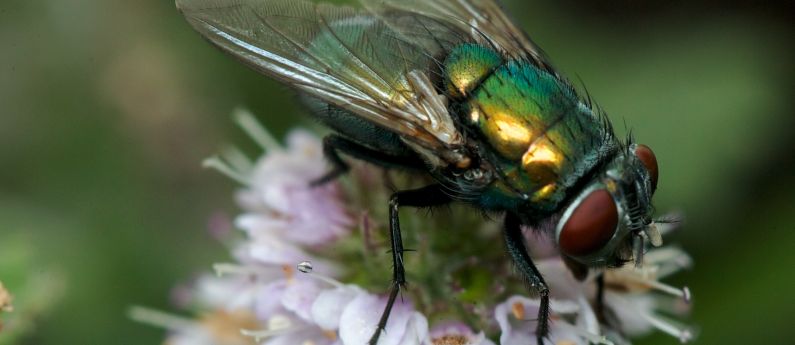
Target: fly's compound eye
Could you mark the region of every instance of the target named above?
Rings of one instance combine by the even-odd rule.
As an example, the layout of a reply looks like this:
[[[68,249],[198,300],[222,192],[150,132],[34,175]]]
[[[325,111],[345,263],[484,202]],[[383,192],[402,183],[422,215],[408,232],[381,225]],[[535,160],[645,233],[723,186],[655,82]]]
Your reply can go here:
[[[618,213],[616,205],[612,196],[606,189],[596,189],[583,199],[569,215],[558,236],[558,241],[562,252],[573,257],[582,257],[594,254],[606,246],[617,231],[618,219]]]
[[[657,160],[655,155],[649,147],[645,145],[637,145],[634,151],[635,155],[642,163],[647,170],[651,179],[652,191],[656,190],[658,179],[658,175],[659,173]]]

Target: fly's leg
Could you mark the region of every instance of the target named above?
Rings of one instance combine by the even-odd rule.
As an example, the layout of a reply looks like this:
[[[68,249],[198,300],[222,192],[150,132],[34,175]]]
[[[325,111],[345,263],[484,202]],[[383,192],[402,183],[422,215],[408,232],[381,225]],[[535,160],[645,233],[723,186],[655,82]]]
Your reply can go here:
[[[312,181],[311,186],[317,186],[322,185],[331,181],[348,172],[350,167],[346,162],[342,160],[337,151],[347,146],[344,138],[336,135],[330,135],[323,138],[323,151],[325,158],[333,165],[332,169],[316,180]]]
[[[521,229],[521,224],[518,217],[508,212],[505,221],[504,234],[508,252],[519,270],[522,276],[532,289],[538,293],[540,300],[540,304],[537,318],[536,337],[539,345],[544,344],[543,340],[549,335],[549,305],[550,303],[548,287],[540,273],[535,266],[528,252]]]
[[[604,273],[597,275],[596,282],[596,286],[597,288],[595,302],[595,311],[598,318],[600,322],[605,323],[606,319],[604,301],[604,288],[605,286]]]
[[[608,308],[605,304],[604,300],[605,284],[604,271],[598,276],[597,276],[595,281],[597,290],[594,303],[595,305],[595,312],[598,319],[601,323],[608,325],[619,325],[617,317],[612,309]]]
[[[393,274],[388,301],[379,321],[375,332],[367,344],[372,345],[376,345],[381,334],[384,331],[392,308],[401,288],[405,287],[406,282],[403,257],[404,250],[402,240],[399,223],[399,208],[403,206],[420,207],[428,207],[442,205],[449,203],[452,201],[441,189],[439,185],[431,185],[422,188],[405,191],[400,191],[392,194],[389,204],[389,215],[390,219],[389,223],[391,242],[391,249],[393,265]]]
[[[323,138],[323,149],[324,155],[332,165],[332,169],[322,176],[311,183],[314,187],[331,181],[348,172],[351,167],[340,157],[339,153],[344,153],[359,159],[387,168],[398,168],[419,170],[424,168],[424,164],[421,159],[409,156],[396,156],[372,149],[340,135],[332,134]]]

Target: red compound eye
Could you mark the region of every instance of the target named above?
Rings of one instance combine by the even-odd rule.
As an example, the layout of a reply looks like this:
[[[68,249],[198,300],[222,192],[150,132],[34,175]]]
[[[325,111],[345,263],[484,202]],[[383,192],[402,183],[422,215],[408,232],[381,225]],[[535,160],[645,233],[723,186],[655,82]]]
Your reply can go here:
[[[652,187],[652,191],[656,190],[658,179],[658,173],[659,173],[657,160],[655,155],[649,147],[645,145],[638,145],[635,149],[635,154],[645,167],[649,173],[651,181]]]
[[[559,235],[559,244],[562,251],[569,256],[580,257],[592,254],[603,248],[615,234],[617,228],[618,216],[616,205],[610,193],[604,189],[599,189],[592,192],[579,204],[566,221]]]

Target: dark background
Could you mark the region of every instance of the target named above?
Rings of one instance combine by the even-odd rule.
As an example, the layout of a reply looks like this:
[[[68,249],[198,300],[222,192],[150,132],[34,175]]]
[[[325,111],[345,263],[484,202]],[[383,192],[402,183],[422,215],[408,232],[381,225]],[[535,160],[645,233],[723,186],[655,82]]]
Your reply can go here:
[[[125,310],[134,303],[169,310],[170,288],[229,256],[204,230],[211,216],[237,212],[231,197],[236,184],[199,166],[201,160],[231,143],[256,152],[228,116],[234,107],[247,106],[277,135],[302,119],[289,91],[214,50],[190,29],[170,1],[77,0],[3,0],[0,4],[0,280],[16,294],[16,312],[2,316],[8,325],[15,316],[26,337],[8,327],[0,336],[0,343],[47,344],[152,344],[162,342],[163,331],[129,321]],[[673,238],[695,256],[695,269],[676,278],[676,284],[688,284],[696,297],[692,322],[702,328],[698,344],[792,343],[795,310],[795,220],[795,175],[793,93],[793,8],[792,1],[732,3],[720,1],[509,1],[508,9],[567,76],[582,79],[597,102],[609,113],[619,133],[631,128],[639,141],[653,147],[661,164],[660,188],[655,198],[658,210],[684,210],[688,225]],[[636,343],[672,344],[677,341],[659,334]]]

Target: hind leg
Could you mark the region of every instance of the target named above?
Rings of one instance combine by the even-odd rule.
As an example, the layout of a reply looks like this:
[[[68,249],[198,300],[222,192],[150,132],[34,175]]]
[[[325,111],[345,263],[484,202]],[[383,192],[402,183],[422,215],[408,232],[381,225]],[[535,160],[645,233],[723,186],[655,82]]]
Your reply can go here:
[[[365,161],[387,168],[394,168],[416,170],[421,170],[425,168],[424,163],[421,159],[413,156],[399,156],[393,155],[372,149],[352,140],[340,135],[334,134],[326,136],[323,140],[323,151],[326,158],[332,165],[332,169],[311,183],[315,186],[324,184],[333,180],[348,172],[351,167],[340,157],[340,153],[346,154],[358,159]]]

